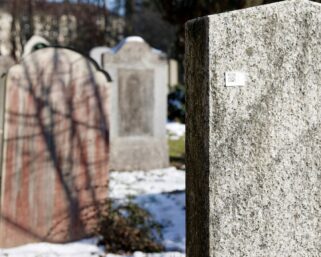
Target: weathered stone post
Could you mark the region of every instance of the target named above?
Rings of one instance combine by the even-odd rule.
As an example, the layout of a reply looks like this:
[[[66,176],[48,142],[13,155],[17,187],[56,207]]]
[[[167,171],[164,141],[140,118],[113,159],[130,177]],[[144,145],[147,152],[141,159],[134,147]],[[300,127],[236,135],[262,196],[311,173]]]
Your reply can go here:
[[[246,257],[285,257],[320,256],[321,252],[321,28],[321,4],[301,0],[278,3],[196,19],[187,24],[186,70],[187,90],[187,257],[194,257]]]

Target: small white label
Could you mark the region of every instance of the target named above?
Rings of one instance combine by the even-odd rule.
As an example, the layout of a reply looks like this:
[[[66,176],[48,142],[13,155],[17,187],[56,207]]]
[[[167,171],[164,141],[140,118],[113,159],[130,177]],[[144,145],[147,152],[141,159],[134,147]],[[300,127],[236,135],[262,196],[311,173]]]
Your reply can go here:
[[[244,86],[246,85],[247,75],[245,72],[235,71],[231,71],[233,72],[226,72],[225,74],[225,78],[226,86],[229,87]]]

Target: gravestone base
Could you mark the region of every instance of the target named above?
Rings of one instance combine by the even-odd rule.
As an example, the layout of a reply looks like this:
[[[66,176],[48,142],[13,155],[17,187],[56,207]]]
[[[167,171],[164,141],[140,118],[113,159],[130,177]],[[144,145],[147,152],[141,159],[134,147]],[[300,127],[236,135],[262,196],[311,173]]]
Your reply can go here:
[[[163,151],[168,148],[167,143],[162,140],[159,140],[151,138],[145,138],[141,139],[118,139],[112,142],[111,147],[115,149],[115,150],[111,152],[111,160],[110,164],[113,170],[125,171],[142,170],[148,170],[155,169],[164,168],[168,167],[168,158],[167,151]]]

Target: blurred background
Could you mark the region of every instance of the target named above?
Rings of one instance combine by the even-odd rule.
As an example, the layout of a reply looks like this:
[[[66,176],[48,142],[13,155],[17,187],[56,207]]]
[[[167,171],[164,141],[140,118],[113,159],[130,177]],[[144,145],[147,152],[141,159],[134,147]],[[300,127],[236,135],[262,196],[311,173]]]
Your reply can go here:
[[[9,56],[17,62],[21,58],[24,45],[34,35],[42,36],[52,44],[71,48],[89,56],[91,49],[101,46],[108,47],[113,47],[126,37],[134,35],[142,37],[150,46],[165,53],[169,61],[170,77],[168,100],[168,121],[185,124],[185,97],[184,74],[184,26],[186,21],[201,16],[276,2],[275,0],[0,0],[0,56]],[[184,162],[184,135],[178,139],[172,140],[169,136],[170,155],[172,161]],[[179,130],[184,132],[184,127],[175,125],[173,129],[169,126],[169,134],[175,133]]]
[[[238,9],[273,2],[270,0],[0,0],[1,9],[0,24],[1,41],[0,46],[1,55],[9,54],[16,58],[21,54],[22,47],[32,35],[36,34],[44,37],[52,43],[73,48],[83,53],[87,53],[95,46],[105,45],[114,46],[123,38],[132,35],[142,36],[151,46],[167,53],[169,57],[182,61],[184,54],[184,24],[187,20],[197,17],[229,10]]]
[[[206,15],[211,14],[265,4],[278,1],[272,0],[0,0],[0,34],[1,38],[0,45],[0,54],[18,58],[21,53],[23,45],[35,34],[42,36],[54,44],[71,47],[87,55],[93,47],[102,45],[113,46],[125,37],[132,35],[141,36],[153,47],[167,53],[169,58],[173,58],[182,63],[184,54],[184,25],[187,20]],[[183,70],[180,74],[180,83],[183,79]]]

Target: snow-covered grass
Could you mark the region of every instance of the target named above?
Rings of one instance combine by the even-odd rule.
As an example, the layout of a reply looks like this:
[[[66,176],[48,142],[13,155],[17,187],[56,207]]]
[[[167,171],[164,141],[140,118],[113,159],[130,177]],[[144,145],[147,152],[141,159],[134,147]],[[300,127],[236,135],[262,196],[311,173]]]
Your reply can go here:
[[[177,123],[178,122],[173,122],[171,123],[167,123],[166,127],[167,133],[169,152],[171,163],[172,165],[177,167],[181,169],[185,169],[184,161],[185,159],[185,124]]]
[[[173,140],[177,140],[184,136],[185,136],[185,124],[183,124],[176,122],[166,123],[166,128],[169,139]]]
[[[153,254],[148,254],[136,252],[132,255],[125,255],[105,254],[103,250],[96,246],[97,239],[83,240],[78,242],[66,244],[58,244],[40,243],[30,244],[19,247],[8,249],[0,249],[0,257],[79,257],[169,257],[185,257],[185,172],[172,168],[163,169],[144,172],[142,171],[120,172],[111,172],[110,177],[110,192],[109,196],[117,201],[125,201],[129,198],[133,201],[149,211],[154,217],[159,222],[164,226],[163,235],[163,243],[168,252]]]
[[[185,190],[185,172],[176,169],[172,167],[171,168],[148,171],[111,172],[110,177],[110,192],[109,197],[118,199],[123,198],[130,196],[138,196],[146,194],[154,194],[167,193],[179,190]]]
[[[105,257],[185,257],[185,254],[177,252],[169,252],[159,253],[149,254],[140,252],[136,252],[132,255],[122,255],[124,256],[118,255],[109,254]]]
[[[0,250],[0,256],[3,257],[55,257],[59,256],[68,257],[90,257],[88,256],[97,257],[104,256],[104,251],[96,246],[97,240],[92,239],[90,240],[83,240],[78,242],[66,244],[37,243],[24,245],[16,248],[6,249]]]
[[[164,169],[144,172],[140,171],[134,172],[112,172],[110,182],[110,197],[117,199],[126,199],[126,196],[133,198],[133,202],[146,209],[155,217],[156,221],[160,222],[165,228],[163,232],[164,239],[163,243],[167,250],[185,252],[185,172],[173,168]]]

